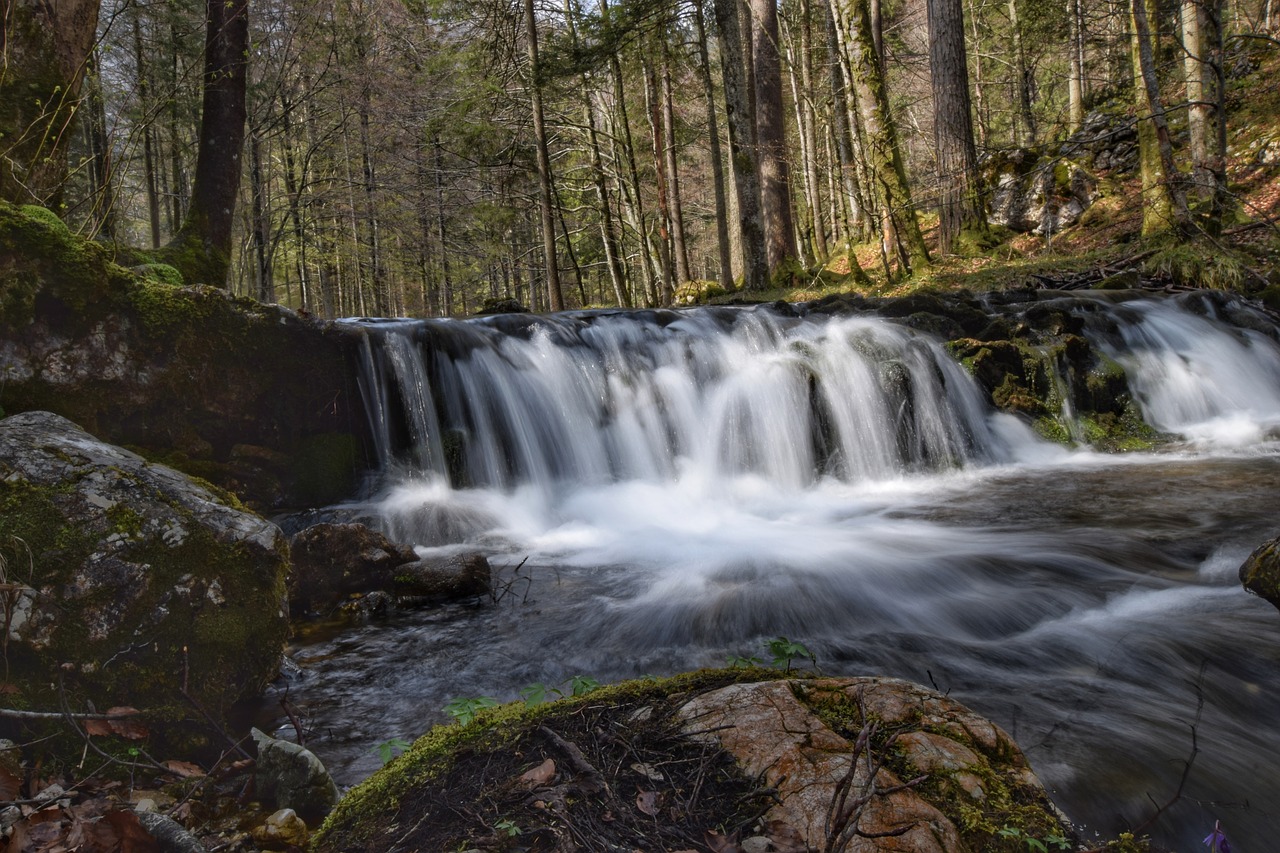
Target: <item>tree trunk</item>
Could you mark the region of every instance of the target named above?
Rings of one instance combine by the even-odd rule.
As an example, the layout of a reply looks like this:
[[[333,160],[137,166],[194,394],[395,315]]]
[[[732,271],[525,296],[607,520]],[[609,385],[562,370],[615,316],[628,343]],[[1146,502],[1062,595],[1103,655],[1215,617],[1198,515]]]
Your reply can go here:
[[[815,93],[812,54],[813,13],[809,0],[801,0],[800,13],[801,17],[800,28],[799,61],[802,95],[799,99],[804,147],[809,152],[805,168],[805,179],[808,190],[808,201],[813,228],[813,250],[818,260],[825,260],[829,253],[821,210],[822,206],[818,165],[817,123],[818,119],[814,105]]]
[[[714,191],[718,264],[718,283],[726,291],[733,290],[732,261],[729,230],[729,215],[713,82],[710,68],[709,53],[702,4],[694,3],[694,16],[699,54],[699,67],[706,100],[708,136]]]
[[[883,73],[873,48],[871,20],[867,0],[860,0],[855,4],[853,25],[849,32],[848,46],[852,70],[852,81],[861,115],[872,181],[879,190],[882,202],[880,214],[885,255],[899,255],[907,273],[925,268],[931,263],[913,205],[885,87]]]
[[[248,0],[208,0],[206,7],[206,52],[204,64],[203,99],[198,152],[190,205],[182,225],[164,253],[168,261],[181,270],[189,283],[201,282],[225,288],[229,268],[235,210],[241,175],[241,159],[246,123],[246,68],[249,45]]]
[[[790,196],[790,180],[787,151],[777,9],[777,0],[751,0],[753,23],[753,47],[756,102],[756,121],[762,212],[768,268],[771,275],[797,256]]]
[[[645,98],[650,123],[652,156],[658,203],[658,216],[657,225],[659,237],[657,248],[661,266],[661,293],[658,304],[671,305],[674,293],[671,242],[671,224],[672,220],[668,194],[668,185],[663,154],[664,140],[662,111],[653,64],[645,57],[641,62],[645,85]]]
[[[261,302],[269,304],[276,302],[276,297],[268,241],[269,224],[266,207],[266,187],[263,173],[259,134],[255,131],[250,134],[250,166],[252,233],[257,289],[257,299]]]
[[[144,160],[144,185],[146,193],[151,242],[150,248],[157,249],[161,247],[161,215],[160,198],[157,186],[157,174],[154,139],[155,133],[150,117],[152,109],[150,94],[150,74],[146,66],[144,45],[141,30],[141,10],[135,10],[132,25],[132,30],[140,111],[143,115],[142,135]]]
[[[0,0],[0,198],[20,204],[34,203],[60,211],[68,169],[67,150],[72,140],[81,84],[96,40],[99,0]]]
[[[1084,116],[1084,25],[1082,0],[1067,0],[1067,10],[1069,30],[1069,47],[1070,55],[1068,85],[1068,132],[1073,135],[1082,128]]]
[[[92,154],[93,214],[94,234],[109,240],[116,239],[116,227],[114,161],[109,136],[98,60],[95,53],[86,82],[88,89],[89,120],[87,124],[90,150]]]
[[[530,94],[535,139],[544,262],[546,266],[546,284],[550,311],[563,311],[564,307],[557,258],[552,186],[552,175],[543,110],[541,87],[541,73],[538,56],[538,35],[533,0],[524,0],[524,11],[528,58],[530,65]]]
[[[769,277],[760,208],[759,173],[754,149],[750,142],[753,127],[742,47],[743,43],[738,0],[714,0],[714,12],[719,36],[722,73],[731,156],[733,160],[744,264],[744,284],[747,290],[763,290],[768,286]]]
[[[1181,189],[1174,184],[1177,174],[1173,159],[1171,138],[1159,89],[1154,56],[1154,39],[1151,31],[1148,4],[1154,0],[1131,0],[1134,81],[1138,116],[1139,151],[1143,196],[1143,214],[1142,235],[1147,236],[1172,231],[1184,235],[1190,228],[1190,218]]]
[[[934,138],[939,187],[939,251],[945,254],[951,251],[962,229],[980,227],[984,223],[976,151],[973,134],[964,33],[963,7],[960,0],[927,0],[927,10],[930,51],[930,70],[934,108]]]
[[[1008,10],[1010,25],[1015,94],[1014,137],[1014,145],[1018,147],[1029,147],[1036,145],[1037,131],[1032,105],[1032,88],[1034,84],[1034,78],[1031,70],[1027,64],[1018,12],[1017,0],[1008,0]]]
[[[683,214],[683,201],[679,176],[675,128],[674,94],[672,90],[671,59],[669,46],[665,37],[663,43],[663,59],[661,84],[663,112],[665,164],[668,177],[668,185],[673,256],[676,280],[681,283],[692,281]]]

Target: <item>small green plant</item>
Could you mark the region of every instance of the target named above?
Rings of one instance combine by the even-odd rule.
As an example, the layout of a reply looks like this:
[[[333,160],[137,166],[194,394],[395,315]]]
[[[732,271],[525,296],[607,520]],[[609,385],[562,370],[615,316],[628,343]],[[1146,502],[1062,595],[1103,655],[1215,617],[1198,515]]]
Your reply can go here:
[[[764,662],[761,658],[753,656],[749,657],[744,657],[732,655],[727,658],[726,666],[730,669],[748,669],[762,666]]]
[[[494,828],[499,834],[503,834],[513,838],[521,834],[521,829],[514,821],[505,818],[498,821],[494,824]]]
[[[1016,827],[1006,826],[998,830],[998,835],[1004,838],[1022,841],[1029,851],[1036,853],[1048,853],[1050,844],[1059,850],[1069,850],[1071,845],[1068,839],[1056,833],[1051,833],[1045,836],[1043,840],[1039,839]]]
[[[570,695],[576,697],[584,695],[599,689],[601,685],[597,680],[588,676],[574,675],[570,683],[571,691]]]
[[[498,707],[499,701],[491,697],[482,696],[478,697],[460,697],[452,700],[444,706],[444,710],[448,713],[461,725],[467,725],[473,720],[478,712],[484,709]]]
[[[793,661],[798,658],[808,659],[816,669],[816,656],[802,643],[792,641],[785,637],[780,636],[766,642],[766,648],[773,657],[772,664],[774,668],[783,669],[787,672],[791,671]]]
[[[398,737],[393,737],[377,745],[373,750],[378,754],[381,764],[385,765],[393,758],[402,753],[412,745],[407,741]]]
[[[562,698],[564,694],[558,689],[540,682],[536,682],[521,689],[518,693],[528,706],[538,705],[551,700],[547,697]]]

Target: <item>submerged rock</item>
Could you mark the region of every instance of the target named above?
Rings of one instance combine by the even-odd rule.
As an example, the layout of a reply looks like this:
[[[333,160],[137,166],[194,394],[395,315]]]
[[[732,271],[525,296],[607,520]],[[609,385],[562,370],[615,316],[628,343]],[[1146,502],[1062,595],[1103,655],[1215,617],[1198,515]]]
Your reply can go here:
[[[1280,537],[1269,541],[1258,547],[1239,568],[1239,577],[1242,584],[1249,591],[1260,596],[1280,610]]]
[[[474,596],[488,596],[491,588],[491,568],[486,556],[476,553],[467,553],[454,556],[438,558],[428,558],[401,565],[396,569],[395,588],[398,595],[430,600],[462,598]]]
[[[223,496],[174,470],[99,441],[64,418],[45,412],[29,412],[0,421],[0,551],[16,591],[7,613],[9,680],[18,687],[21,707],[58,708],[53,686],[60,671],[77,707],[91,701],[97,707],[127,706],[164,711],[171,718],[196,717],[179,693],[182,689],[216,720],[223,720],[236,702],[256,695],[278,671],[287,627],[283,592],[288,549],[278,527],[227,503]]]

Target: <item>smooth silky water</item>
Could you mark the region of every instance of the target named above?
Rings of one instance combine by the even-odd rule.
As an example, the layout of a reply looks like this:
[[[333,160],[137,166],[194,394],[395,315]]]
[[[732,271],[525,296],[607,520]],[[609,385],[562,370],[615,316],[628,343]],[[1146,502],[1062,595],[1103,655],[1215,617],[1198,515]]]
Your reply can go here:
[[[303,671],[287,688],[315,728],[310,745],[345,784],[377,769],[377,744],[394,737],[410,739],[449,717],[441,709],[450,698],[489,695],[509,701],[528,683],[559,684],[580,673],[603,682],[724,664],[730,656],[767,658],[763,642],[781,634],[807,644],[825,674],[890,674],[935,687],[994,719],[1016,737],[1059,804],[1090,831],[1113,833],[1140,822],[1173,794],[1194,744],[1199,750],[1181,803],[1150,830],[1157,840],[1191,851],[1219,818],[1239,851],[1270,849],[1280,818],[1280,612],[1240,589],[1236,569],[1254,547],[1280,532],[1280,349],[1266,333],[1241,329],[1167,301],[1134,300],[1091,310],[1088,335],[1125,369],[1149,423],[1187,439],[1160,453],[1112,456],[1041,443],[1019,419],[993,412],[966,372],[929,336],[874,318],[792,318],[763,309],[582,314],[540,319],[369,323],[364,390],[384,468],[377,495],[346,511],[376,518],[393,539],[416,543],[423,554],[479,549],[490,555],[501,600],[479,606],[452,605],[363,626],[292,650]]]

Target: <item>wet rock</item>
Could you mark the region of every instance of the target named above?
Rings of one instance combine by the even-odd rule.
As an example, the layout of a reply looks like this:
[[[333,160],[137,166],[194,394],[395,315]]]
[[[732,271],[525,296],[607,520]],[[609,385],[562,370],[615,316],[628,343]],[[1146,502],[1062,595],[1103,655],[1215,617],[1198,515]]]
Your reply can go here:
[[[9,580],[19,585],[8,624],[8,657],[25,703],[32,707],[56,707],[51,672],[69,672],[68,687],[100,707],[118,705],[171,710],[178,719],[191,715],[191,709],[177,697],[181,685],[216,719],[222,719],[234,703],[257,694],[277,672],[285,640],[284,583],[287,547],[278,527],[224,502],[219,495],[174,470],[99,441],[62,417],[44,412],[31,412],[0,420],[0,548],[9,568]]]
[[[1262,544],[1246,559],[1239,569],[1239,577],[1242,584],[1248,591],[1260,596],[1280,610],[1280,537]]]
[[[207,848],[193,835],[175,821],[164,815],[146,810],[134,810],[138,821],[155,841],[157,850],[161,853],[207,853]]]
[[[765,816],[795,828],[810,847],[822,847],[828,837],[830,810],[838,782],[852,774],[851,800],[875,787],[886,792],[871,797],[856,826],[866,836],[850,848],[869,853],[882,850],[947,853],[984,848],[985,840],[970,820],[977,810],[991,809],[992,826],[1002,825],[998,810],[1011,797],[1031,807],[1020,816],[1043,833],[1064,831],[1055,809],[1016,745],[1001,729],[955,702],[907,682],[885,678],[852,678],[791,682],[782,681],[732,685],[700,695],[680,709],[686,733],[695,739],[721,746],[735,757],[743,771],[777,790],[778,801]],[[873,777],[864,758],[855,765],[854,743],[864,721],[876,720],[880,734],[869,739],[874,757],[885,760]],[[932,794],[927,801],[916,787],[891,790],[923,775]],[[826,719],[854,720],[836,732]],[[886,738],[890,731],[897,734],[891,744]]]
[[[297,744],[271,737],[255,728],[251,731],[258,748],[255,776],[259,796],[274,802],[282,809],[291,809],[299,815],[311,819],[321,818],[330,811],[339,798],[339,791],[322,762],[312,752]]]
[[[254,829],[252,833],[253,839],[266,849],[279,850],[295,847],[302,848],[306,846],[309,835],[306,823],[291,809],[286,808],[278,811],[269,816],[263,825]]]
[[[395,590],[400,595],[430,600],[463,598],[475,596],[486,596],[490,593],[491,569],[487,559],[479,553],[422,559],[396,567]]]
[[[411,548],[390,542],[383,534],[357,523],[320,523],[303,530],[292,537],[290,545],[293,566],[288,583],[290,609],[296,615],[331,609],[352,594],[390,589],[399,567],[418,558]]]
[[[479,310],[475,313],[479,315],[488,315],[522,313],[529,313],[529,309],[517,300],[509,298],[489,298],[484,300]]]

